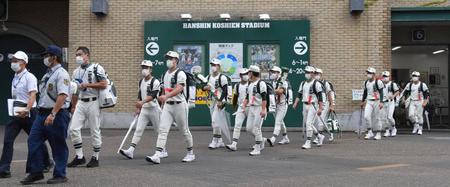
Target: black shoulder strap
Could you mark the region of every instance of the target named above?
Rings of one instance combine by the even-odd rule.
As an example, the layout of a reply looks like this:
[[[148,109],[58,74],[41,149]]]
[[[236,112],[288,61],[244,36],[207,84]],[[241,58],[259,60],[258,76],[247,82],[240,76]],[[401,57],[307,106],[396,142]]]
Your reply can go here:
[[[375,80],[375,85],[376,91],[379,91],[380,87],[379,89],[378,81],[380,80],[376,79]]]
[[[256,85],[257,89],[257,93],[261,94],[260,91],[260,84],[261,80],[259,80]]]
[[[174,86],[176,86],[176,85],[178,81],[177,82],[178,74],[180,71],[181,70],[177,69],[174,75],[175,76],[174,79]]]
[[[240,86],[241,83],[240,82],[236,84],[236,92],[238,94],[236,94],[238,98],[240,93],[239,92],[240,88],[239,90]]]
[[[154,77],[152,77],[152,79],[150,83],[150,88],[149,89],[153,91],[154,83],[156,78]]]
[[[368,80],[365,80],[364,85],[364,89],[367,90],[367,84]]]
[[[317,80],[314,80],[312,85],[313,93],[317,95],[316,84]]]
[[[420,84],[419,91],[422,92],[423,92],[423,84],[425,83],[421,82]]]

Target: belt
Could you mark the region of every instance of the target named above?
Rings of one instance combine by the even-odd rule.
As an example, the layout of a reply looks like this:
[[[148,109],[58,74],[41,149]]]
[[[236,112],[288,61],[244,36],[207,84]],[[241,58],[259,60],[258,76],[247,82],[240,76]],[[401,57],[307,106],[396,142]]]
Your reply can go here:
[[[392,102],[394,100],[392,99],[388,100],[384,100],[383,103]]]
[[[378,101],[378,99],[367,99],[370,101]]]
[[[48,114],[50,114],[52,112],[53,108],[39,108],[38,110],[39,114],[43,115]],[[68,109],[62,108],[61,107],[60,111],[66,110]]]
[[[171,105],[178,104],[182,103],[182,101],[181,101],[168,101],[165,103]]]
[[[92,97],[94,98],[81,98],[78,100],[80,100],[84,102],[96,101],[97,99],[97,97]]]
[[[311,103],[307,102],[303,102],[303,104],[310,105],[315,103],[313,102]]]

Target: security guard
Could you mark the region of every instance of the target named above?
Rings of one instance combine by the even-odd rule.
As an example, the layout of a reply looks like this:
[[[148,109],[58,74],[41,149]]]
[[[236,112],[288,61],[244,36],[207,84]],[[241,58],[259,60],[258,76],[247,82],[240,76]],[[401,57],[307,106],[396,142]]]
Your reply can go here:
[[[400,94],[399,87],[396,83],[390,80],[390,72],[385,70],[382,74],[382,80],[384,84],[383,93],[384,96],[383,101],[384,105],[381,111],[381,115],[380,119],[382,120],[384,128],[385,128],[385,132],[383,136],[386,137],[392,136],[392,137],[396,136],[397,130],[395,126],[394,112],[395,108],[395,98]]]
[[[372,138],[375,140],[381,140],[381,130],[380,111],[383,107],[382,99],[384,98],[383,93],[384,83],[376,78],[376,68],[369,67],[366,71],[367,75],[367,79],[364,83],[363,88],[364,90],[363,95],[363,99],[361,105],[362,108],[364,108],[364,118],[366,122],[367,128],[367,133],[365,137],[366,141]],[[374,129],[377,135],[372,134]]]
[[[60,47],[51,44],[43,54],[44,58],[44,63],[49,69],[40,82],[39,87],[40,98],[38,103],[39,109],[39,114],[36,118],[32,126],[28,141],[28,157],[27,161],[30,165],[30,174],[20,182],[23,184],[30,184],[35,182],[44,178],[43,171],[44,168],[42,146],[44,146],[44,141],[48,140],[52,149],[52,152],[55,163],[53,174],[53,178],[47,181],[48,184],[55,184],[67,182],[66,173],[66,167],[68,156],[68,148],[66,142],[68,125],[70,120],[68,108],[70,101],[70,77],[66,70],[61,65],[61,59],[62,53]]]
[[[248,87],[248,91],[246,99],[244,101],[244,109],[248,111],[247,124],[247,131],[250,131],[255,138],[255,145],[253,146],[253,150],[248,154],[251,156],[255,156],[260,155],[262,150],[264,149],[264,145],[267,139],[262,136],[262,125],[263,121],[266,116],[268,110],[266,106],[267,102],[268,102],[266,98],[267,94],[267,86],[265,82],[260,79],[260,68],[254,64],[249,67],[249,74],[250,82]]]
[[[152,69],[153,65],[151,61],[147,60],[143,60],[141,64],[142,71],[141,72],[143,77],[139,82],[138,100],[136,103],[136,115],[139,115],[138,120],[133,137],[131,143],[130,147],[126,150],[121,149],[119,153],[129,159],[133,159],[133,154],[136,146],[139,142],[143,133],[145,128],[149,122],[153,125],[154,131],[158,134],[160,119],[161,109],[157,101],[157,97],[160,91],[160,81],[152,76]],[[165,158],[168,157],[167,150],[163,149],[161,158]]]
[[[404,94],[400,97],[406,96],[409,101],[408,110],[408,115],[409,119],[414,125],[413,129],[412,134],[422,135],[423,125],[424,120],[423,119],[423,112],[425,107],[428,103],[430,94],[427,85],[419,80],[420,76],[420,72],[414,71],[411,75],[413,80],[406,85]]]
[[[184,94],[184,87],[187,86],[187,77],[185,73],[177,68],[179,61],[179,53],[170,50],[165,56],[166,58],[166,66],[168,67],[168,71],[162,77],[163,93],[158,99],[161,103],[164,103],[160,119],[160,124],[156,149],[154,155],[145,157],[147,161],[155,164],[159,164],[162,157],[163,157],[162,152],[166,146],[167,138],[171,125],[175,122],[182,132],[185,138],[187,145],[187,155],[182,160],[182,162],[191,162],[195,160],[195,156],[193,150],[193,140],[188,125],[188,109],[185,95]]]
[[[290,142],[287,133],[287,129],[285,124],[284,119],[286,115],[288,107],[287,97],[288,87],[288,82],[281,77],[282,72],[281,68],[277,66],[273,66],[270,72],[270,79],[272,80],[272,84],[274,89],[276,101],[276,110],[274,114],[275,121],[275,125],[272,138],[266,139],[270,145],[274,145],[277,138],[281,132],[283,137],[279,144],[287,144]]]
[[[306,66],[304,72],[305,70],[305,75],[306,81],[302,82],[299,87],[298,96],[295,101],[293,105],[294,110],[296,108],[300,100],[303,104],[303,112],[302,110],[303,118],[303,122],[306,126],[306,135],[307,139],[301,149],[311,149],[311,141],[313,133],[319,140],[317,146],[321,146],[324,138],[324,135],[321,134],[314,125],[315,119],[321,116],[323,109],[325,93],[324,94],[323,88],[320,82],[315,79],[315,68],[311,66]]]
[[[222,139],[221,134],[221,130],[218,124],[220,120],[227,120],[225,119],[221,119],[216,116],[221,110],[225,110],[225,106],[227,99],[227,95],[228,91],[227,88],[229,83],[227,77],[221,73],[220,60],[215,58],[210,61],[211,70],[211,74],[207,76],[208,84],[203,88],[204,90],[212,93],[212,97],[213,103],[210,107],[211,120],[213,129],[213,138],[211,142],[207,148],[212,149],[220,148],[225,146]]]
[[[90,162],[85,166],[89,168],[99,166],[99,154],[102,142],[101,140],[100,119],[100,107],[98,99],[100,89],[105,89],[107,86],[105,71],[101,65],[97,64],[92,64],[90,60],[90,50],[86,47],[79,47],[76,51],[76,63],[80,66],[73,71],[72,80],[78,84],[78,101],[74,101],[72,107],[75,107],[69,131],[70,131],[70,136],[75,149],[76,156],[68,165],[68,167],[75,167],[85,163],[86,161],[83,154],[82,145],[81,128],[87,123],[88,127],[90,127],[90,133],[92,138],[93,152]]]
[[[245,110],[244,106],[243,105],[244,100],[247,95],[248,83],[249,77],[248,73],[248,69],[242,67],[239,71],[241,81],[234,86],[234,96],[233,103],[235,99],[236,101],[237,111],[234,113],[236,114],[235,118],[235,122],[233,134],[233,140],[231,144],[227,145],[226,144],[226,148],[232,151],[237,151],[237,144],[240,136],[242,125],[245,119],[248,115],[248,110]],[[249,132],[248,128],[246,132]]]
[[[18,109],[10,121],[5,127],[5,131],[2,156],[0,163],[0,178],[11,178],[10,167],[13,155],[13,147],[15,139],[22,129],[29,135],[36,113],[35,107],[36,105],[37,81],[36,77],[31,72],[27,71],[26,67],[28,63],[28,56],[22,51],[18,51],[12,56],[11,63],[11,68],[15,73],[11,86],[11,94],[14,101],[13,106]],[[46,145],[42,146],[44,157],[45,172],[50,169],[50,164],[49,155]]]

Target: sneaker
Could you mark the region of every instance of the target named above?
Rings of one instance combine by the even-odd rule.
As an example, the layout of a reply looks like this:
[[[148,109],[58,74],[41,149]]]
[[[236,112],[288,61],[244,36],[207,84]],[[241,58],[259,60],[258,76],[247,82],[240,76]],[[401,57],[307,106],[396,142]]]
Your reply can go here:
[[[320,134],[318,134],[317,137],[318,141],[317,145],[319,148],[322,144],[323,146],[323,141],[325,137],[324,135]]]
[[[374,140],[381,140],[381,133],[379,132],[377,132],[374,138]]]
[[[272,137],[268,139],[267,140],[267,141],[272,148],[275,144],[276,138],[277,137],[272,136],[274,137]]]
[[[251,156],[256,156],[261,154],[261,144],[255,144],[254,148],[255,149],[248,154]]]
[[[394,126],[391,130],[391,137],[395,137],[397,133],[397,130]]]
[[[334,141],[334,134],[332,133],[330,133],[330,135],[328,139],[330,142]]]
[[[225,145],[222,138],[218,138],[216,145],[216,148],[221,148],[225,147]]]
[[[164,149],[161,153],[160,156],[160,158],[167,158],[168,157],[168,153],[167,150]]]
[[[389,137],[390,135],[389,129],[386,129],[385,133],[384,133],[383,137]]]
[[[318,144],[319,142],[319,138],[317,137],[311,142],[314,144]]]
[[[305,144],[302,146],[302,149],[310,149],[311,147],[311,140],[306,140]]]
[[[0,172],[0,178],[11,178],[11,173],[8,171],[2,171],[4,172]]]
[[[150,162],[154,164],[160,164],[160,156],[161,152],[158,151],[157,150],[153,156],[148,156],[146,157],[146,161]]]
[[[288,144],[290,143],[290,141],[287,135],[283,136],[283,137],[280,142],[277,143],[281,145]]]
[[[422,133],[423,127],[421,126],[419,126],[417,133],[417,135],[422,135]]]
[[[26,185],[32,184],[37,181],[44,179],[44,175],[41,173],[39,174],[29,174],[27,177],[20,181],[21,184]]]
[[[419,125],[418,124],[414,124],[413,131],[412,129],[412,134],[416,134],[419,128]]]
[[[99,161],[96,157],[92,156],[90,161],[89,162],[86,166],[87,168],[91,168],[98,167],[99,165]]]
[[[67,163],[67,167],[76,167],[78,166],[86,163],[86,160],[84,156],[82,159],[78,159],[78,158],[76,155],[75,157],[68,165]]]
[[[68,181],[68,178],[64,177],[56,177],[52,178],[48,180],[47,179],[47,184],[59,184],[64,183]]]
[[[121,149],[119,152],[120,154],[129,159],[133,159],[133,153],[130,149],[126,150]]]
[[[372,136],[374,136],[372,131],[368,131],[368,132],[365,137],[364,139],[368,140],[372,138],[374,137]]]
[[[226,148],[231,151],[237,151],[237,143],[235,142],[231,143],[233,144],[226,145]]]
[[[195,154],[191,153],[187,153],[187,154],[182,160],[182,162],[191,162],[195,160]]]
[[[209,145],[208,148],[211,149],[216,149],[217,147],[217,140],[218,139],[214,138],[213,139]]]

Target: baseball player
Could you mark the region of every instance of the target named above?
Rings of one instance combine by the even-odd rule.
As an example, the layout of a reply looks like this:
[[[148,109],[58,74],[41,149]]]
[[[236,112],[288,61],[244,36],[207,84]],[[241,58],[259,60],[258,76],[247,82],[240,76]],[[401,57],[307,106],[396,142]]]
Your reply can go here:
[[[272,147],[275,143],[276,139],[279,135],[281,131],[283,137],[279,143],[280,144],[287,144],[290,142],[287,133],[287,129],[284,120],[288,107],[287,96],[288,86],[288,82],[281,77],[282,72],[281,68],[277,66],[273,66],[270,72],[270,78],[272,81],[272,85],[274,89],[276,101],[276,109],[274,115],[275,121],[275,125],[272,138],[267,139],[268,142]]]
[[[409,120],[414,124],[412,134],[422,135],[423,125],[423,115],[424,107],[428,104],[429,100],[429,90],[426,84],[420,81],[420,73],[415,70],[412,74],[412,81],[407,84],[403,93],[404,94],[400,97],[407,96],[407,100],[409,100],[408,113]]]
[[[72,80],[78,84],[78,101],[73,101],[74,112],[69,130],[70,136],[75,150],[76,156],[68,165],[68,167],[76,167],[85,163],[86,161],[83,153],[82,146],[81,128],[86,124],[90,127],[90,133],[92,138],[93,154],[90,161],[86,166],[89,168],[99,166],[99,154],[102,142],[101,140],[100,121],[100,107],[98,99],[100,89],[105,89],[107,86],[105,71],[101,65],[91,63],[90,58],[90,50],[86,47],[78,47],[76,51],[76,62],[79,66],[73,71]]]
[[[225,110],[225,104],[227,101],[227,95],[228,91],[227,88],[229,83],[227,77],[221,73],[221,69],[220,60],[215,58],[210,61],[211,70],[211,74],[207,76],[208,83],[203,89],[211,93],[212,95],[213,104],[210,107],[211,120],[213,129],[213,138],[211,142],[207,148],[213,149],[220,148],[225,146],[222,139],[221,134],[221,129],[217,124],[219,120],[227,120],[225,119],[221,119],[217,117],[216,113],[220,112],[221,110]]]
[[[160,164],[160,159],[164,156],[163,151],[166,146],[167,137],[171,126],[174,121],[183,133],[187,144],[187,155],[182,160],[182,162],[191,162],[195,160],[195,156],[193,150],[193,140],[188,125],[188,109],[185,95],[184,94],[184,87],[187,86],[187,78],[185,73],[177,68],[179,61],[179,53],[170,50],[165,56],[166,58],[166,66],[168,67],[168,71],[162,76],[163,94],[158,99],[163,105],[163,107],[160,119],[160,124],[156,146],[156,150],[154,155],[145,157],[147,161],[156,164]]]
[[[266,139],[262,135],[262,129],[261,131],[263,121],[266,116],[267,112],[267,108],[266,106],[268,102],[266,98],[267,94],[267,86],[265,82],[260,80],[260,67],[253,65],[249,67],[249,74],[250,82],[248,88],[248,93],[246,98],[244,101],[244,110],[248,110],[247,124],[247,131],[250,131],[255,138],[255,145],[253,146],[253,150],[248,154],[251,156],[256,156],[261,154],[261,150],[263,150]]]
[[[366,122],[367,128],[367,133],[365,137],[366,141],[372,138],[375,140],[381,140],[381,129],[380,110],[384,107],[382,102],[384,97],[383,92],[384,85],[382,81],[376,78],[376,68],[369,67],[366,71],[367,75],[367,79],[364,83],[363,87],[364,91],[361,106],[364,110],[364,118]],[[376,133],[375,137],[373,131],[377,132]]]
[[[237,84],[235,84],[234,89],[234,95],[233,104],[235,99],[236,101],[236,106],[238,107],[236,112],[235,115],[235,122],[233,134],[233,140],[231,144],[227,145],[226,144],[226,148],[232,151],[236,151],[237,149],[237,144],[240,136],[242,125],[245,119],[248,115],[248,110],[245,110],[243,103],[247,95],[248,83],[249,77],[248,73],[248,69],[244,68],[241,68],[239,72],[241,81]],[[246,132],[249,132],[248,128]]]
[[[293,105],[294,110],[300,101],[300,98],[303,105],[303,122],[306,126],[306,133],[307,139],[301,149],[310,149],[311,145],[312,135],[314,134],[319,140],[317,146],[321,146],[325,137],[325,136],[321,134],[314,125],[315,119],[318,117],[320,117],[323,111],[324,100],[325,94],[321,83],[315,79],[314,72],[315,74],[315,68],[311,66],[306,66],[304,72],[305,70],[305,76],[306,80],[301,83],[298,91],[298,95]]]
[[[321,121],[318,117],[316,120],[316,125],[319,129],[318,130],[322,132],[325,128],[323,122],[327,121],[326,117],[329,112],[334,111],[336,103],[335,102],[335,91],[333,85],[328,81],[324,79],[323,78],[323,70],[318,68],[316,68],[315,77],[316,80],[320,81],[323,87],[324,93],[325,91],[324,104],[324,109],[320,117],[322,119]],[[326,131],[329,135],[329,141],[333,141],[334,137],[332,132]],[[316,144],[320,141],[319,140],[318,138],[317,138],[312,142]]]
[[[119,153],[129,159],[133,159],[133,154],[136,146],[139,142],[146,126],[149,122],[153,125],[154,131],[158,134],[160,120],[160,116],[161,110],[159,104],[156,99],[160,91],[160,84],[159,80],[152,76],[152,62],[148,60],[144,60],[141,64],[142,72],[142,78],[139,82],[138,100],[136,103],[136,115],[139,115],[137,123],[133,137],[129,148],[126,150],[121,149]],[[166,158],[168,155],[167,151],[164,148],[161,155],[161,158]]]
[[[385,132],[383,136],[386,137],[392,136],[392,137],[396,136],[397,130],[395,126],[394,112],[395,108],[395,98],[400,94],[399,87],[396,83],[390,80],[390,73],[389,71],[385,71],[383,72],[382,73],[382,80],[384,84],[383,93],[384,96],[383,101],[383,107],[381,111],[381,118],[383,125],[385,129]]]

